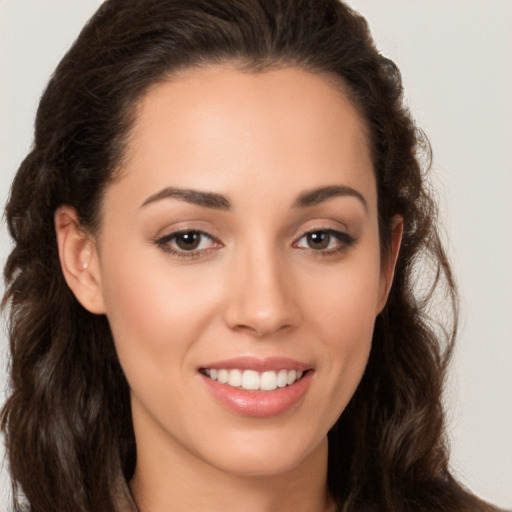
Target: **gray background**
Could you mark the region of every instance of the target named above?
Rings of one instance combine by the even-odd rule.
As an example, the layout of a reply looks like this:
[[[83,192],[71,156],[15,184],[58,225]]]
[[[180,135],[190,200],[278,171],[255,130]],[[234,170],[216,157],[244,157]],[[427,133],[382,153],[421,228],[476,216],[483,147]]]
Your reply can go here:
[[[512,1],[503,0],[349,0],[350,4],[366,16],[381,50],[396,61],[403,74],[408,101],[418,122],[428,134],[434,149],[434,181],[439,193],[447,242],[459,281],[463,299],[460,335],[446,398],[449,418],[448,432],[452,440],[452,465],[459,478],[479,495],[506,508],[512,508],[512,130]],[[38,99],[51,72],[86,20],[100,4],[101,0],[0,0],[0,202],[4,204],[14,172],[31,145],[33,119]],[[9,484],[5,467],[0,473],[0,510],[7,510]],[[10,243],[3,223],[0,232],[0,265],[6,259]],[[0,352],[5,353],[7,340],[3,322],[0,332]],[[0,369],[0,403],[6,386],[5,371]],[[6,360],[3,355],[0,368],[5,368]]]

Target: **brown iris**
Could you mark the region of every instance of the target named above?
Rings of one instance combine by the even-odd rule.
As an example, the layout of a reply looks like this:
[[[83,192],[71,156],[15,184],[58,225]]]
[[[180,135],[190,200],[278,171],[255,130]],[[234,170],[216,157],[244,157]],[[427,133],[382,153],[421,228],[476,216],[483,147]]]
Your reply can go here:
[[[189,231],[187,232],[180,233],[175,236],[175,242],[176,246],[185,251],[189,251],[197,249],[201,241],[202,234],[196,231]]]
[[[329,245],[331,237],[329,233],[322,231],[318,231],[316,232],[312,232],[307,234],[307,240],[308,246],[312,249],[321,250],[326,249]]]

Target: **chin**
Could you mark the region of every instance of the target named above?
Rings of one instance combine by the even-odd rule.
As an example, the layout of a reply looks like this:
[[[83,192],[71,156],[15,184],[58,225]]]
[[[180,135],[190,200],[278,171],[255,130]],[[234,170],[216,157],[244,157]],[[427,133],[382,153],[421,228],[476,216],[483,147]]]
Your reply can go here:
[[[262,431],[258,439],[254,439],[250,442],[240,442],[240,440],[231,440],[229,450],[223,449],[221,453],[214,454],[211,460],[216,468],[225,472],[243,477],[274,477],[296,471],[301,467],[311,468],[315,460],[321,460],[325,463],[327,451],[327,436],[323,437],[317,441],[300,438],[293,439],[290,435],[273,436]],[[227,445],[219,443],[219,447]]]

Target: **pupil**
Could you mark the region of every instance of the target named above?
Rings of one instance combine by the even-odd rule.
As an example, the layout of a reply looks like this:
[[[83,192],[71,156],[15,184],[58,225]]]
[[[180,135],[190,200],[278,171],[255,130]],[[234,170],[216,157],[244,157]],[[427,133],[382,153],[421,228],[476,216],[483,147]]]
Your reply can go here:
[[[200,234],[196,232],[189,232],[178,235],[176,238],[176,243],[179,248],[186,250],[192,250],[198,247],[200,240]]]
[[[324,249],[328,247],[330,240],[330,234],[323,232],[314,232],[307,235],[308,243],[311,248],[318,249]]]

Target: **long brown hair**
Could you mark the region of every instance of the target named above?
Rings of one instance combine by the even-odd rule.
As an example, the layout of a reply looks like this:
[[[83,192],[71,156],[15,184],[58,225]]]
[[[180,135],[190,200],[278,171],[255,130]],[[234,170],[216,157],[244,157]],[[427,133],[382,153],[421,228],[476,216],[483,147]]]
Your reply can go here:
[[[136,510],[128,488],[136,463],[136,445],[132,426],[128,386],[118,361],[107,319],[85,311],[67,287],[60,268],[52,216],[59,205],[68,204],[77,210],[82,226],[94,232],[100,225],[102,193],[117,178],[138,102],[150,86],[184,69],[209,63],[234,63],[248,72],[263,72],[270,67],[293,66],[336,77],[367,124],[378,190],[380,236],[384,250],[390,242],[391,218],[398,213],[403,216],[405,229],[394,282],[387,305],[377,319],[369,362],[362,382],[348,406],[329,433],[328,486],[341,511],[444,511],[477,510],[481,506],[450,477],[441,397],[445,373],[456,330],[456,295],[451,271],[437,231],[435,204],[430,196],[426,179],[430,159],[428,141],[414,125],[403,103],[400,73],[394,64],[377,52],[364,19],[338,0],[107,0],[93,17],[55,71],[40,102],[36,121],[34,146],[21,165],[13,183],[5,214],[14,245],[4,270],[7,288],[2,305],[10,307],[11,393],[1,414],[14,490],[14,511],[22,510],[24,502],[32,512],[79,512]],[[433,296],[441,289],[452,313],[437,323],[430,316]]]

